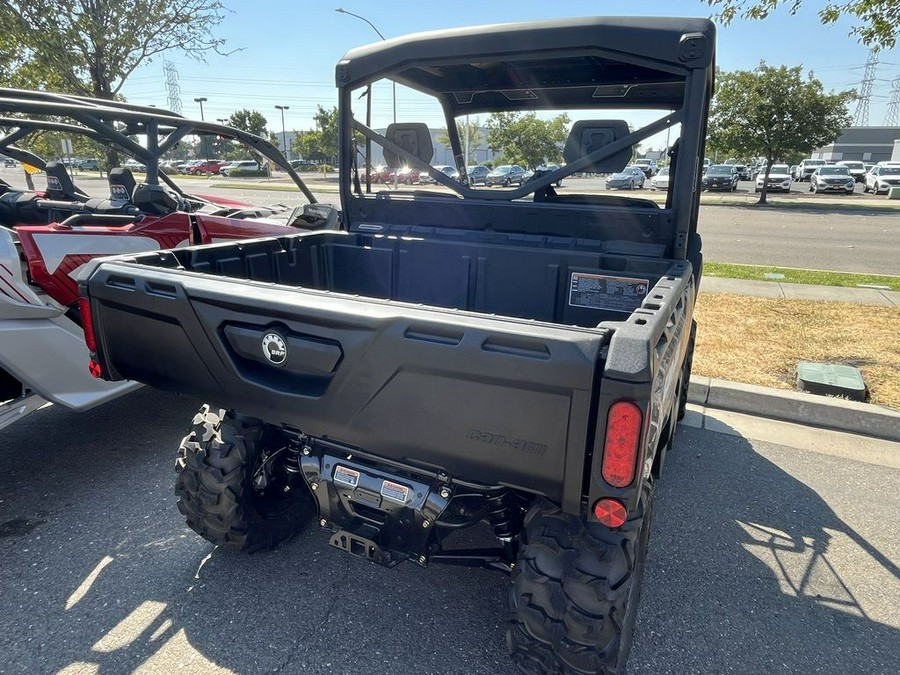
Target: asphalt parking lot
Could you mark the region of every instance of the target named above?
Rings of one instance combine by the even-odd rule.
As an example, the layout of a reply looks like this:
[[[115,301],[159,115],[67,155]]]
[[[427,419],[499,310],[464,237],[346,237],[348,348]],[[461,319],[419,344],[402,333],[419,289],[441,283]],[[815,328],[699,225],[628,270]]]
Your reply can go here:
[[[3,431],[0,455],[0,673],[221,673],[228,672],[379,673],[512,674],[505,652],[506,580],[500,573],[435,565],[425,570],[409,563],[387,570],[331,549],[317,526],[273,552],[248,556],[219,551],[186,528],[173,503],[174,451],[198,402],[145,389],[82,416],[50,407]],[[900,657],[900,503],[900,463],[854,460],[825,441],[816,452],[686,426],[681,429],[659,488],[648,567],[629,673],[895,673]]]

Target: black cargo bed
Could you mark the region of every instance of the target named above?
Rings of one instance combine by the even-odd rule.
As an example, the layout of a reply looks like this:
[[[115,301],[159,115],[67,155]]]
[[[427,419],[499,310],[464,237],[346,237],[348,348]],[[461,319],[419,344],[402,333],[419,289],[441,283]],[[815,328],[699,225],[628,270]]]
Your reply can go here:
[[[387,458],[492,484],[505,483],[561,499],[564,477],[579,481],[595,414],[602,348],[608,343],[613,329],[597,327],[601,320],[627,319],[631,312],[572,305],[571,275],[600,272],[645,279],[651,287],[672,262],[609,256],[597,242],[541,238],[480,236],[481,241],[419,240],[358,234],[316,233],[136,255],[105,261],[89,274],[87,289],[97,324],[100,356],[106,377],[134,379],[164,389],[192,394],[209,402]],[[282,365],[272,365],[261,348],[268,332],[283,338],[289,354]],[[635,265],[661,270],[652,274],[629,271]]]

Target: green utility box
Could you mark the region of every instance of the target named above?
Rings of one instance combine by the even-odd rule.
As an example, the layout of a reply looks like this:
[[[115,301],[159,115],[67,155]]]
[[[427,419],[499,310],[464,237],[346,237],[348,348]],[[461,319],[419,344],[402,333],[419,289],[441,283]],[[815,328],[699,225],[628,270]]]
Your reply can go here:
[[[858,401],[865,401],[867,397],[867,390],[860,370],[856,367],[836,364],[826,364],[810,362],[799,362],[797,368],[797,384],[800,389],[809,393],[823,395],[839,396]]]

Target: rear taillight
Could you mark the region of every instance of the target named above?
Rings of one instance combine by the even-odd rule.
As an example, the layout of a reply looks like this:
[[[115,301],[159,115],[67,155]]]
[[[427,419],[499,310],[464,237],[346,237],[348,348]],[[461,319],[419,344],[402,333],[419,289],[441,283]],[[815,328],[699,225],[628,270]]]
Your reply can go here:
[[[642,423],[642,413],[637,405],[628,401],[620,401],[610,406],[606,431],[601,473],[604,481],[615,487],[626,487],[633,482],[637,459]]]
[[[79,297],[79,307],[85,342],[90,352],[97,352],[97,346],[92,317],[90,304],[86,297]]]

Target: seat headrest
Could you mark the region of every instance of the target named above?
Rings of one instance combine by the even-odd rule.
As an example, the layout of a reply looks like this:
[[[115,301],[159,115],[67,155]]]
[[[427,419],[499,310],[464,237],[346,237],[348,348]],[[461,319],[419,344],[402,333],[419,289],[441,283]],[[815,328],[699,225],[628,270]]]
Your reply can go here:
[[[131,202],[136,186],[136,182],[131,171],[128,168],[116,167],[109,172],[108,180],[110,188],[110,199],[113,201],[124,201]]]
[[[57,161],[51,161],[46,164],[45,170],[47,185],[46,195],[48,199],[55,200],[80,201],[82,198],[78,196],[75,190],[74,184],[65,166]]]
[[[156,215],[163,216],[178,210],[178,203],[174,197],[160,185],[146,184],[138,184],[134,190],[133,195],[133,204],[141,211],[149,215]]]
[[[563,153],[566,163],[571,163],[582,158],[607,145],[630,134],[627,122],[623,120],[581,120],[574,123],[566,142]],[[628,164],[632,156],[632,147],[629,146],[611,156],[585,167],[585,171],[595,173],[614,173],[622,171]]]
[[[386,128],[385,137],[422,161],[430,163],[434,153],[433,143],[427,125],[423,123],[392,123]],[[397,155],[385,147],[383,153],[386,164],[391,168],[398,168],[409,164],[406,159]]]

